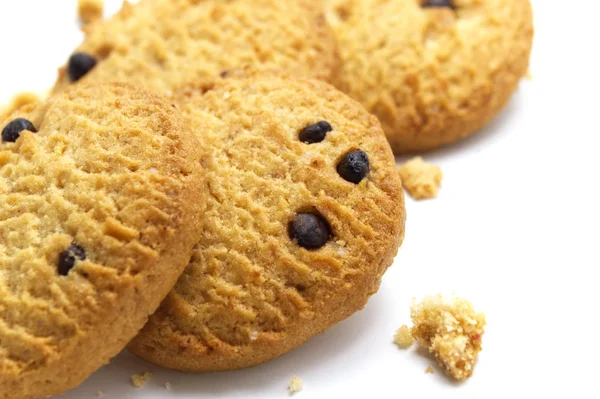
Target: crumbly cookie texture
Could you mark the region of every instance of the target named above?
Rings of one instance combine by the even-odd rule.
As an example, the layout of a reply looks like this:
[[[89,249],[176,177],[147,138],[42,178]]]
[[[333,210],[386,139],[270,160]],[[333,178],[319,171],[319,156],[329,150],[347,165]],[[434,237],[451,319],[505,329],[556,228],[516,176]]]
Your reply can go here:
[[[104,0],[78,0],[78,14],[81,21],[85,24],[93,23],[102,18],[104,10]]]
[[[296,376],[295,376],[291,378],[288,388],[290,395],[293,395],[302,391],[304,384],[302,379]]]
[[[122,9],[110,19],[93,24],[82,44],[73,53],[85,54],[89,59],[78,56],[72,59],[61,69],[54,91],[61,91],[74,81],[91,82],[122,81],[163,92],[169,92],[200,77],[215,76],[229,69],[249,65],[263,69],[281,69],[302,76],[327,80],[338,74],[340,63],[334,36],[325,19],[322,5],[310,0],[206,0],[202,1],[180,0],[143,0],[134,5],[125,2]]]
[[[1,121],[0,164],[0,399],[27,399],[59,394],[76,386],[120,351],[143,326],[181,274],[199,237],[201,215],[205,207],[204,173],[198,142],[183,117],[163,98],[128,85],[112,84],[96,86],[79,85],[32,108],[29,102]]]
[[[343,65],[338,87],[360,102],[380,119],[395,154],[424,151],[459,140],[477,131],[494,118],[510,99],[522,77],[527,73],[534,34],[532,12],[529,0],[459,0],[447,1],[455,7],[423,7],[421,0],[326,0],[328,18],[336,33]]]
[[[132,375],[131,378],[132,385],[136,388],[141,388],[152,378],[153,374],[149,372],[144,372],[146,373],[136,374]]]
[[[408,161],[398,168],[398,172],[402,181],[402,185],[413,198],[417,200],[431,199],[437,196],[443,178],[443,174],[441,168],[426,162],[420,157],[416,157]]]
[[[406,349],[412,346],[415,340],[409,327],[404,325],[398,329],[394,336],[394,343],[402,349]]]
[[[206,163],[210,195],[203,233],[189,266],[159,310],[129,347],[134,354],[163,366],[188,371],[214,371],[249,367],[278,357],[361,309],[378,289],[383,273],[391,265],[403,237],[405,215],[403,193],[393,155],[377,120],[358,104],[328,84],[318,81],[232,71],[224,78],[191,85],[176,93],[177,102],[210,155]]]
[[[19,93],[14,96],[7,105],[0,106],[0,121],[7,119],[10,115],[19,111],[25,114],[30,112],[35,109],[42,100],[39,94],[29,92],[22,92],[24,93]]]
[[[475,312],[472,304],[467,300],[456,297],[445,297],[441,295],[425,297],[420,303],[414,303],[411,308],[411,316],[413,323],[412,334],[419,344],[435,356],[448,375],[458,380],[464,380],[471,376],[477,360],[478,355],[482,349],[481,344],[486,322],[484,314]]]

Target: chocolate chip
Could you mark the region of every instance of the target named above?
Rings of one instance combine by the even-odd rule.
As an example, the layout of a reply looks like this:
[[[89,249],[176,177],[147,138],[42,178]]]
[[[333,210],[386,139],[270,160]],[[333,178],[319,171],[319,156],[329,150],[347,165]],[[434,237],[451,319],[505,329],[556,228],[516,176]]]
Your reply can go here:
[[[337,170],[341,177],[350,182],[357,184],[361,182],[369,172],[370,168],[369,159],[366,153],[359,149],[354,151],[347,153],[338,165]]]
[[[63,276],[67,276],[72,268],[74,267],[77,260],[82,261],[86,259],[86,254],[84,248],[78,245],[73,243],[59,255],[58,270],[59,274]]]
[[[422,5],[423,8],[437,8],[446,7],[450,8],[454,10],[456,8],[455,7],[452,0],[426,0]]]
[[[2,142],[16,142],[20,136],[21,132],[25,130],[37,133],[37,130],[34,126],[29,120],[22,118],[17,118],[11,122],[3,129],[2,134]]]
[[[310,125],[306,127],[300,132],[299,137],[300,141],[309,144],[317,143],[322,142],[325,138],[327,133],[333,130],[332,126],[326,121],[320,121],[320,122]]]
[[[325,245],[331,236],[331,230],[326,220],[320,215],[312,213],[297,213],[289,224],[288,228],[288,232],[291,239],[296,241],[300,246],[311,250],[318,249]]]
[[[98,61],[93,57],[85,53],[74,53],[70,58],[68,64],[68,75],[71,82],[75,82],[79,80],[83,77],[95,67]]]
[[[228,76],[229,72],[230,71],[224,70],[226,71],[222,71],[220,74],[221,79],[222,78],[226,78]]]

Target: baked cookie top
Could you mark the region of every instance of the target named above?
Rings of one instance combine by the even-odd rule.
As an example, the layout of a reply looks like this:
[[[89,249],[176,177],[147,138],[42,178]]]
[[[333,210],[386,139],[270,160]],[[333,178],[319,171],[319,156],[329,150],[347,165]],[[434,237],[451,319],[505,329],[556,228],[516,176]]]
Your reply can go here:
[[[360,102],[380,119],[394,152],[401,153],[426,150],[455,141],[470,134],[487,124],[507,103],[528,68],[533,36],[532,10],[528,0],[326,0],[328,8],[327,14],[337,36],[343,67],[339,84],[340,88]]]
[[[228,73],[226,78],[187,87],[177,93],[182,112],[187,115],[203,146],[210,155],[206,164],[209,195],[204,231],[190,264],[174,289],[129,348],[133,353],[163,366],[184,370],[201,371],[224,370],[252,366],[283,354],[362,308],[370,296],[377,291],[384,271],[390,266],[403,237],[405,216],[403,193],[392,153],[378,121],[358,104],[328,84],[314,80],[294,80],[278,75]]]
[[[197,140],[182,117],[169,102],[145,91],[121,84],[96,86],[77,85],[43,103],[32,101],[16,107],[13,114],[1,120],[2,140],[0,144],[0,398],[36,398],[60,393],[77,385],[121,350],[143,325],[172,287],[190,259],[191,250],[199,239],[201,215],[205,208],[204,174]]]
[[[142,0],[136,5],[125,3],[120,12],[108,20],[96,23],[91,27],[84,42],[74,53],[66,66],[61,70],[55,91],[60,90],[74,81],[101,82],[117,80],[139,85],[163,92],[167,92],[202,76],[216,76],[226,69],[249,65],[286,70],[303,76],[327,80],[337,71],[339,62],[333,33],[327,24],[321,4],[317,6],[310,0]]]

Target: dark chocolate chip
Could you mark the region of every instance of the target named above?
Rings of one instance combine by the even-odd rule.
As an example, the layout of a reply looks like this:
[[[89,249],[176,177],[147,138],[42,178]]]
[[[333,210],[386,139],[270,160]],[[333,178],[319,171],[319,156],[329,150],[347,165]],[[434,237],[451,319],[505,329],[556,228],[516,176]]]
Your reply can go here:
[[[322,142],[325,138],[327,133],[333,130],[332,126],[326,121],[320,121],[320,122],[310,125],[306,127],[300,132],[299,137],[302,142],[310,144]]]
[[[291,239],[297,241],[298,245],[310,250],[319,249],[327,243],[331,236],[331,230],[326,220],[320,215],[312,213],[297,213],[289,224],[288,228],[288,232]]]
[[[426,0],[422,5],[423,8],[440,8],[445,7],[450,8],[454,10],[456,8],[455,7],[452,0]]]
[[[70,58],[68,64],[68,75],[71,82],[76,82],[82,78],[96,66],[97,60],[92,56],[85,53],[74,53]]]
[[[229,71],[225,70],[226,71],[222,71],[220,74],[221,79],[222,78],[226,78],[229,74]]]
[[[363,180],[369,172],[370,168],[369,159],[366,153],[359,149],[354,151],[353,151],[346,154],[338,165],[337,170],[341,177],[350,182],[357,184]]]
[[[59,255],[58,270],[59,274],[63,276],[67,276],[78,260],[82,261],[86,259],[86,254],[84,248],[74,243],[73,243]]]
[[[26,130],[37,134],[37,130],[34,126],[29,120],[22,118],[17,118],[11,122],[3,129],[2,134],[2,142],[16,142],[20,136],[21,132]]]

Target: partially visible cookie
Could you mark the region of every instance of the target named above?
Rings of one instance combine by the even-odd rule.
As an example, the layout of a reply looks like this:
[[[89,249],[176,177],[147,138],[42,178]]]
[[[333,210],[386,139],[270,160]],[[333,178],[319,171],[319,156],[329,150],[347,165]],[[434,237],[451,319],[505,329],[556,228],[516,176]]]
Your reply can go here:
[[[343,65],[339,85],[341,89],[359,101],[379,118],[395,153],[403,153],[429,150],[455,141],[470,135],[490,122],[508,102],[522,77],[527,73],[533,37],[532,9],[529,0],[328,0],[328,17],[336,33]]]
[[[121,81],[139,85],[159,91],[166,92],[204,76],[215,76],[228,69],[248,65],[268,69],[277,68],[308,77],[330,80],[338,70],[339,60],[333,34],[326,22],[322,5],[309,0],[142,0],[136,5],[125,3],[121,11],[107,21],[98,22],[91,27],[84,42],[74,52],[66,66],[61,69],[55,91],[59,91],[76,81],[92,82]]]
[[[206,164],[209,195],[204,230],[189,267],[157,312],[128,348],[136,355],[160,365],[181,370],[202,371],[227,370],[252,366],[282,355],[362,308],[379,287],[382,275],[391,264],[404,235],[404,198],[393,155],[377,120],[358,104],[328,84],[314,80],[294,80],[281,76],[232,74],[225,78],[203,84],[195,84],[178,92],[180,108],[189,119],[209,157]]]
[[[127,85],[106,85],[97,86],[79,85],[40,104],[28,103],[0,122],[2,133],[0,145],[0,399],[38,398],[61,393],[76,386],[120,351],[145,323],[174,284],[186,265],[200,234],[200,218],[205,206],[204,174],[198,143],[182,116],[169,103],[153,94]]]

